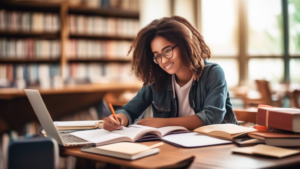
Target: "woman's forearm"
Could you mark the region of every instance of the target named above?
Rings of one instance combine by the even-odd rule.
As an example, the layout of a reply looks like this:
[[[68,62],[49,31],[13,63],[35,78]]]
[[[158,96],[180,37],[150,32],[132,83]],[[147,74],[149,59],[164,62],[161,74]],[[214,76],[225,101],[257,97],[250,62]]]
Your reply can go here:
[[[200,119],[200,118],[195,115],[190,115],[192,116],[178,117],[174,118],[170,118],[166,119],[166,126],[182,126],[190,130],[193,130],[201,126],[203,126],[203,122]]]

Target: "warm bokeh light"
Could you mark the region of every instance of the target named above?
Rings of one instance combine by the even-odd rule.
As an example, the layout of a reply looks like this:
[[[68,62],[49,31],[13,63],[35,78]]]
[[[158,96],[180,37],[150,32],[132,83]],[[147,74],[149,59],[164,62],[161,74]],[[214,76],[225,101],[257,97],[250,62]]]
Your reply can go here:
[[[282,31],[282,23],[281,4],[281,0],[247,0],[248,18],[248,55],[281,55],[283,52],[283,48],[282,44],[283,40]]]
[[[236,0],[226,0],[228,1],[220,0],[201,0],[201,32],[203,36],[205,41],[210,48],[213,55],[216,56],[237,56],[238,50],[237,39],[238,35],[237,24],[237,19],[238,13],[237,15]]]
[[[248,72],[249,80],[253,82],[254,80],[259,79],[270,81],[272,83],[278,83],[282,81],[284,74],[283,75],[284,69],[283,59],[267,58],[269,59],[250,59],[249,61]]]

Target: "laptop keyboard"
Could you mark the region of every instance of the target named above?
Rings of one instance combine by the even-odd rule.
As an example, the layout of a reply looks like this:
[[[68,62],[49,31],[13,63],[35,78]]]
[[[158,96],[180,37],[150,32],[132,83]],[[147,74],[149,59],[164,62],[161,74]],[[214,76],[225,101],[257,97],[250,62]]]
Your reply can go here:
[[[90,141],[85,140],[69,134],[65,133],[62,133],[60,134],[63,140],[67,143],[86,143]]]

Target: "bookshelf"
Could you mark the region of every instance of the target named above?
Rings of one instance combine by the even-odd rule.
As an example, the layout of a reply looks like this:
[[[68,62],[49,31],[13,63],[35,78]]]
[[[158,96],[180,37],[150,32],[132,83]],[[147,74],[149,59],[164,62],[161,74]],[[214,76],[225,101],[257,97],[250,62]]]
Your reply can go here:
[[[100,4],[95,4],[96,0],[0,0],[0,107],[3,109],[0,112],[0,122],[2,118],[7,126],[0,126],[0,133],[10,129],[16,129],[28,122],[37,119],[33,111],[23,90],[19,89],[27,88],[38,89],[42,96],[53,119],[63,116],[76,111],[84,109],[98,102],[109,92],[114,93],[121,93],[125,91],[136,91],[141,88],[142,84],[135,81],[135,79],[122,79],[128,71],[130,67],[131,57],[127,57],[127,52],[132,41],[133,41],[138,30],[139,18],[138,5],[129,5],[139,0],[102,0]],[[89,74],[88,78],[97,77],[90,79],[91,84],[85,81],[80,85],[76,80],[70,80],[70,78],[79,78],[80,83],[88,77],[82,74]],[[78,25],[74,25],[70,28],[70,17],[76,23],[79,16],[80,25],[85,25],[78,29]],[[69,48],[71,43],[75,44],[78,43],[83,46],[78,50],[75,48]],[[116,74],[109,74],[107,79],[98,75],[103,73],[112,72]],[[55,79],[63,82],[63,85],[55,85]],[[103,23],[111,26],[100,29],[102,23]],[[130,26],[122,31],[124,25]],[[91,26],[95,21],[98,25]],[[90,70],[83,73],[80,70]],[[46,80],[40,80],[45,77],[49,78]],[[26,77],[23,75],[30,71]],[[111,24],[116,26],[112,29]],[[92,44],[92,47],[86,44]],[[90,73],[94,71],[98,73]],[[18,116],[18,120],[14,119]],[[44,50],[37,50],[39,48]]]
[[[54,1],[30,0],[4,0],[0,2],[0,70],[2,70],[2,76],[0,75],[0,88],[14,87],[20,88],[16,82],[16,78],[20,78],[24,73],[25,86],[28,87],[40,85],[41,89],[52,88],[53,78],[61,79],[61,83],[66,86],[70,85],[77,86],[77,79],[73,78],[79,78],[80,83],[96,82],[91,77],[103,75],[105,83],[109,82],[130,81],[136,82],[134,78],[125,79],[120,77],[125,75],[119,72],[129,71],[129,65],[131,61],[131,56],[126,56],[131,43],[134,39],[139,27],[139,14],[137,0],[114,0],[92,1],[52,0]],[[80,72],[82,70],[93,70],[96,65],[100,66],[100,72],[89,75],[90,71]],[[50,85],[42,86],[41,76],[48,78],[47,83],[51,83]],[[37,70],[40,75],[29,74],[25,76],[26,72],[32,72]],[[97,77],[97,83],[100,82],[102,77]],[[25,49],[24,52],[17,52],[21,49]],[[27,26],[25,21],[30,21]],[[38,67],[34,71],[32,67]],[[45,66],[40,69],[40,65]],[[114,78],[106,78],[110,76]],[[6,82],[2,81],[6,78]]]

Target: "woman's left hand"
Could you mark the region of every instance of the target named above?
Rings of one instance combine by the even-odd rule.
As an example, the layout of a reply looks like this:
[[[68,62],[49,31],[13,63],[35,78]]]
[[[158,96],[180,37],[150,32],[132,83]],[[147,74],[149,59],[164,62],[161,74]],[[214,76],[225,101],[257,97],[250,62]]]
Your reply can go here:
[[[169,119],[165,118],[156,118],[148,117],[150,118],[145,118],[138,121],[137,124],[146,126],[158,128],[167,126],[167,120]]]

